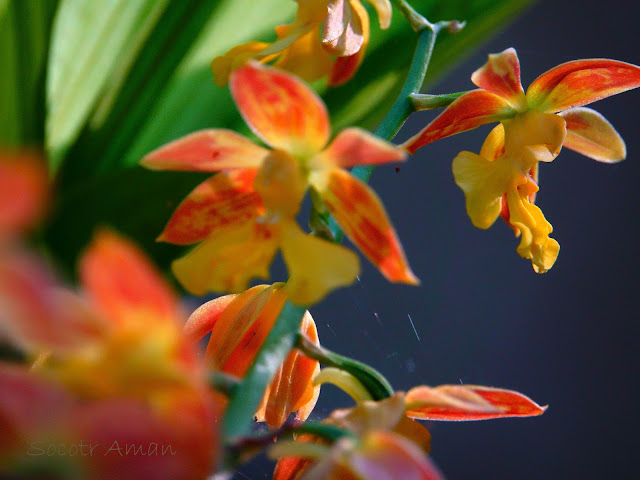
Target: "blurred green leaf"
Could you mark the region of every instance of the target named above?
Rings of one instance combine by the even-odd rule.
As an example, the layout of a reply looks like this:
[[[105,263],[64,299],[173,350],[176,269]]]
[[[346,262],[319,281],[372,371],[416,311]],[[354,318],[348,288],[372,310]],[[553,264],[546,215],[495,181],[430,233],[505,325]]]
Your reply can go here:
[[[36,146],[42,144],[44,111],[44,70],[48,48],[51,25],[58,0],[35,0],[30,2],[22,0],[0,0],[0,145],[16,147],[23,145],[31,145]]]
[[[145,1],[133,2],[136,6],[119,6],[123,9],[134,9],[126,21],[98,21],[85,12],[88,18],[74,17],[85,26],[76,26],[72,37],[63,27],[71,8],[80,9],[81,0],[64,0],[55,26],[53,49],[66,49],[50,58],[50,68],[57,71],[48,84],[49,113],[48,126],[50,153],[59,170],[60,195],[47,232],[47,238],[54,254],[70,266],[96,225],[108,223],[132,236],[164,267],[176,254],[176,248],[153,244],[174,207],[202,177],[173,173],[141,172],[136,166],[142,156],[157,147],[184,134],[203,128],[226,127],[247,134],[248,130],[234,107],[227,89],[213,85],[209,64],[212,58],[241,42],[251,40],[273,40],[273,26],[290,21],[295,10],[295,2],[288,0],[169,0],[161,2],[164,8],[140,28]],[[343,87],[320,91],[329,107],[335,129],[352,124],[373,128],[392,103],[402,84],[415,46],[416,35],[396,11],[391,27],[384,32],[373,26],[372,38],[365,61],[354,79]],[[467,20],[467,27],[457,35],[441,34],[428,75],[428,85],[525,6],[531,0],[449,0],[413,0],[415,8],[433,21],[448,19]],[[108,57],[103,60],[85,52],[91,43]],[[97,36],[88,25],[97,24],[100,40],[79,40],[77,35]],[[109,3],[114,10],[121,2],[115,0]],[[102,6],[103,2],[84,2]]]

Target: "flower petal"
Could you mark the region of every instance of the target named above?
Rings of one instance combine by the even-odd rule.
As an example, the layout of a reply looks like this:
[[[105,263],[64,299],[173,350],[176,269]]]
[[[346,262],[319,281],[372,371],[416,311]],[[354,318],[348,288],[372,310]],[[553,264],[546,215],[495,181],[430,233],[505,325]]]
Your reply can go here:
[[[176,277],[186,290],[195,295],[203,295],[208,292],[238,292],[246,289],[249,281],[254,277],[267,278],[269,274],[269,266],[278,247],[279,241],[279,234],[277,229],[269,225],[259,224],[253,220],[240,225],[235,225],[213,233],[203,242],[183,257],[173,262],[172,269]]]
[[[333,57],[324,49],[322,43],[318,41],[318,28],[313,28],[303,35],[299,36],[289,47],[282,51],[278,59],[274,64],[274,67],[291,72],[308,82],[313,82],[325,76],[331,71],[334,61]],[[279,37],[288,33],[289,26],[275,27]]]
[[[304,233],[292,222],[286,222],[283,229],[282,252],[290,274],[286,287],[291,301],[299,305],[310,305],[319,301],[331,291],[337,288],[350,285],[355,279],[359,272],[359,264],[358,257],[346,248]]]
[[[268,153],[268,150],[255,144],[248,139],[230,130],[218,129],[210,129],[195,132],[162,146],[145,156],[140,162],[143,167],[156,170],[195,171],[212,172],[240,168],[258,168]]]
[[[495,94],[507,100],[510,105],[516,109],[526,109],[526,101],[520,79],[520,66],[517,54],[514,48],[509,48],[498,54],[490,54],[488,61],[484,66],[474,72],[471,77],[472,82],[477,86],[485,90]]]
[[[346,168],[358,165],[376,165],[406,160],[406,152],[392,144],[381,139],[363,129],[352,127],[341,131],[325,150],[311,160],[311,163],[319,160],[319,167],[328,165]]]
[[[43,213],[48,192],[48,180],[45,166],[41,160],[34,154],[26,152],[12,153],[0,151],[0,237],[10,234],[21,233],[39,220]]]
[[[204,304],[197,308],[189,317],[184,327],[184,333],[194,342],[199,340],[211,332],[219,318],[231,303],[238,295],[234,294],[219,297]]]
[[[364,59],[369,42],[370,36],[370,29],[368,15],[366,9],[358,2],[351,4],[362,19],[362,43],[359,49],[351,55],[345,56],[340,56],[336,58],[329,75],[328,85],[334,87],[343,85],[353,77]]]
[[[407,439],[394,433],[382,431],[375,431],[366,436],[359,447],[351,455],[349,461],[349,467],[358,477],[373,480],[386,480],[394,478],[400,478],[406,480],[444,480],[443,476],[431,461],[417,446]]]
[[[500,213],[502,197],[509,185],[513,181],[512,170],[506,157],[491,161],[483,157],[467,151],[459,153],[453,161],[452,168],[456,184],[465,192],[466,207],[468,215],[475,226],[482,229],[487,229],[494,223]]]
[[[105,315],[107,319],[119,323],[123,321],[123,317],[134,312],[152,313],[157,320],[175,320],[178,316],[178,300],[159,273],[140,250],[127,240],[109,230],[100,230],[95,235],[91,243],[80,259],[80,277],[91,299]]]
[[[187,245],[202,241],[215,230],[243,223],[260,215],[264,210],[260,196],[253,188],[253,183],[257,173],[257,169],[242,169],[226,172],[221,172],[206,180],[196,187],[180,204],[172,215],[165,228],[157,240],[179,245]]]
[[[413,284],[419,283],[409,266],[400,243],[381,202],[373,190],[363,182],[354,177],[348,172],[338,168],[332,168],[313,173],[310,180],[320,194],[327,208],[350,239],[389,281]]]
[[[495,94],[479,89],[467,93],[458,98],[423,130],[405,142],[402,147],[412,154],[421,147],[440,139],[478,127],[485,124],[512,117],[516,112],[506,100]]]
[[[612,125],[599,113],[591,109],[582,107],[565,110],[559,114],[566,120],[567,136],[564,142],[564,146],[595,160],[606,163],[616,163],[626,158],[626,147],[624,141]]]
[[[329,119],[325,105],[316,93],[294,76],[272,68],[251,62],[232,73],[230,81],[231,93],[241,114],[254,133],[274,148],[284,150],[292,154],[306,156],[319,152],[327,142],[330,132]]]
[[[378,16],[379,23],[380,29],[386,29],[390,26],[392,14],[392,8],[391,3],[387,0],[367,0],[374,8]]]
[[[529,87],[526,95],[530,108],[548,112],[556,112],[572,107],[579,107],[596,101],[640,86],[640,67],[624,62],[606,59],[587,59],[568,62],[555,67],[539,76]]]
[[[361,18],[357,11],[353,8],[350,0],[329,0],[327,6],[328,12],[323,25],[322,36],[322,42],[326,50],[333,55],[340,56],[347,56],[352,55],[360,49],[363,42],[363,23]],[[368,15],[365,19],[368,24]],[[354,6],[360,2],[356,2],[352,5]]]
[[[220,87],[224,87],[228,83],[230,74],[236,69],[244,64],[250,59],[260,57],[262,52],[273,45],[267,43],[254,41],[245,43],[232,48],[223,55],[215,57],[212,61],[210,65],[214,78],[214,83]]]
[[[413,388],[406,394],[407,416],[418,419],[427,420],[462,421],[491,419],[495,418],[536,416],[544,413],[546,407],[542,407],[526,396],[515,391],[496,388],[470,385],[443,385],[434,388],[423,386]]]

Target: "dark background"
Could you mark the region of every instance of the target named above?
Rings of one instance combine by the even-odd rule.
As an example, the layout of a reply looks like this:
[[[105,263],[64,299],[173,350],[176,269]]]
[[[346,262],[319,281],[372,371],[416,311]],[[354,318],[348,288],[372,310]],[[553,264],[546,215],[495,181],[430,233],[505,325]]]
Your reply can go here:
[[[541,417],[458,423],[427,423],[432,435],[432,458],[450,480],[638,478],[640,451],[638,405],[640,291],[638,248],[640,202],[638,198],[640,171],[640,89],[593,104],[616,128],[627,142],[628,160],[616,165],[601,164],[565,149],[553,163],[542,165],[538,201],[562,248],[554,268],[545,275],[534,274],[530,262],[516,255],[518,240],[500,219],[487,231],[474,228],[466,215],[462,191],[454,184],[450,162],[460,150],[478,151],[491,126],[450,138],[423,148],[396,172],[393,166],[378,169],[371,180],[393,220],[414,271],[423,280],[420,288],[391,285],[364,259],[360,285],[334,293],[313,310],[322,343],[330,349],[366,361],[385,374],[399,391],[420,384],[468,383],[510,388],[523,392],[550,409]],[[640,63],[638,17],[630,2],[566,1],[540,1],[432,88],[428,93],[445,93],[473,88],[469,76],[486,61],[486,55],[514,46],[521,61],[523,86],[554,65],[574,59],[604,57]],[[325,386],[312,418],[323,418],[334,408],[350,405],[350,399],[333,387]],[[436,114],[425,112],[412,116],[396,140],[404,140],[422,128]],[[259,460],[237,477],[263,478],[272,474],[265,460]],[[417,336],[407,316],[413,319]]]

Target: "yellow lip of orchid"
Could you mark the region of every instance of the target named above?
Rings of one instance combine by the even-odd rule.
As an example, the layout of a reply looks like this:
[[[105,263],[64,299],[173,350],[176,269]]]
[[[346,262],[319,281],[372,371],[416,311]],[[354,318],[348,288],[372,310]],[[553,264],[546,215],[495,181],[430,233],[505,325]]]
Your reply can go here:
[[[328,75],[328,83],[332,86],[337,86],[347,82],[356,72],[364,57],[369,40],[369,16],[361,0],[297,0],[298,10],[293,23],[276,27],[277,40],[271,44],[259,42],[250,42],[234,47],[223,55],[215,58],[211,64],[215,82],[221,86],[227,83],[232,72],[252,58],[265,64],[274,61],[274,66],[293,73],[308,81],[314,81]],[[392,10],[390,0],[367,0],[374,8],[378,16],[380,28],[385,29],[390,25]]]
[[[471,91],[458,98],[423,130],[402,145],[410,153],[436,140],[497,121],[502,122],[487,138],[479,155],[463,151],[453,160],[453,171],[456,182],[465,193],[467,212],[474,225],[480,228],[489,228],[500,214],[521,238],[517,251],[520,256],[531,259],[534,270],[543,274],[553,266],[559,251],[559,244],[548,236],[553,229],[534,202],[538,186],[537,181],[538,163],[552,161],[563,146],[601,162],[614,163],[624,159],[626,155],[624,141],[604,117],[583,105],[640,86],[640,67],[619,61],[603,59],[578,60],[560,65],[540,75],[525,92],[520,81],[520,66],[515,50],[510,48],[498,54],[490,55],[487,63],[473,73],[471,79],[480,89]]]
[[[245,138],[226,130],[209,130],[193,133],[157,149],[142,160],[144,167],[160,170],[187,170],[220,172],[194,189],[177,208],[158,240],[184,245],[200,243],[194,250],[174,263],[173,270],[180,282],[192,293],[203,294],[209,291],[242,291],[253,277],[268,278],[268,268],[277,250],[281,249],[290,274],[287,290],[293,303],[308,305],[321,299],[332,289],[350,284],[359,271],[359,261],[353,253],[341,246],[303,233],[294,220],[307,187],[313,186],[346,234],[390,281],[414,284],[418,282],[409,267],[396,234],[380,201],[372,189],[342,169],[356,165],[385,163],[402,160],[407,156],[403,151],[363,130],[355,128],[344,129],[331,142],[329,118],[324,104],[317,94],[292,75],[253,61],[232,72],[230,90],[241,114],[254,133],[271,149],[256,145]]]

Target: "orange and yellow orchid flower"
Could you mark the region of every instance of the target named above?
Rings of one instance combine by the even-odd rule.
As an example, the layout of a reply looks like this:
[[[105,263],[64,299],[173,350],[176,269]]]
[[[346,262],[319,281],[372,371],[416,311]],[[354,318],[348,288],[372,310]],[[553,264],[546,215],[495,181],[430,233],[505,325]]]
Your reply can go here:
[[[252,277],[268,278],[268,268],[277,250],[281,248],[290,276],[287,287],[289,297],[295,304],[308,305],[318,301],[332,289],[352,283],[359,271],[358,257],[344,247],[303,233],[294,220],[308,186],[315,189],[346,234],[390,281],[414,284],[419,283],[409,267],[396,234],[379,199],[372,189],[342,168],[358,165],[393,162],[406,158],[403,151],[363,130],[355,128],[344,129],[329,145],[330,125],[326,107],[317,94],[295,77],[270,67],[252,62],[232,72],[230,84],[231,93],[241,114],[256,135],[272,148],[264,148],[231,131],[218,129],[199,131],[174,141],[148,154],[140,163],[151,169],[220,172],[195,188],[177,208],[158,240],[181,245],[200,243],[194,250],[173,263],[173,272],[187,290],[198,295],[211,291],[243,291]]]
[[[542,74],[524,92],[520,80],[520,67],[516,51],[512,48],[490,56],[487,63],[472,74],[471,80],[480,88],[462,95],[424,129],[402,145],[411,153],[436,140],[497,121],[502,122],[488,135],[479,155],[463,151],[453,161],[453,171],[456,182],[465,193],[467,213],[475,226],[485,229],[490,227],[500,214],[521,238],[517,251],[521,257],[531,259],[535,272],[544,273],[553,266],[559,251],[559,243],[550,237],[552,227],[534,202],[538,186],[538,163],[552,161],[564,146],[597,161],[612,163],[625,159],[626,151],[624,141],[608,121],[598,113],[582,106],[640,86],[640,67],[619,61],[604,59],[586,59],[564,63]]]
[[[356,407],[334,411],[324,423],[335,425],[352,433],[354,437],[344,437],[338,440],[330,447],[317,438],[306,435],[301,437],[295,442],[277,444],[270,452],[272,456],[280,457],[273,475],[274,480],[292,480],[300,478],[318,480],[323,479],[350,480],[357,478],[376,480],[391,480],[397,478],[423,480],[441,480],[443,477],[427,456],[430,448],[430,435],[427,429],[404,415],[405,404],[403,394],[397,394],[392,397],[378,402],[368,401],[359,403]]]
[[[205,358],[211,366],[225,373],[242,378],[250,367],[279,314],[287,298],[280,285],[259,285],[237,295],[228,295],[205,303],[190,316],[185,326],[185,332],[194,341],[198,341],[207,334],[211,334],[208,344]],[[258,421],[265,422],[272,429],[282,426],[292,412],[296,412],[296,418],[306,420],[314,408],[320,392],[320,386],[313,386],[313,378],[320,370],[319,363],[305,356],[297,350],[292,350],[288,355],[265,392],[261,405],[255,415]],[[300,330],[310,341],[318,344],[318,336],[315,324],[308,310],[303,317]]]
[[[211,64],[215,82],[221,86],[227,84],[231,72],[251,59],[267,62],[275,61],[274,66],[293,73],[308,81],[315,81],[327,75],[329,85],[336,86],[347,82],[355,73],[363,60],[369,40],[370,31],[369,16],[361,0],[297,0],[299,10],[293,23],[276,27],[277,40],[272,43],[250,42],[234,47],[223,55],[215,58]],[[390,25],[392,10],[389,0],[367,0],[374,8],[378,16],[380,28],[385,29]]]
[[[0,300],[5,308],[0,319],[0,332],[12,343],[37,360],[31,369],[0,369],[1,381],[11,381],[15,388],[0,393],[0,423],[5,424],[5,415],[12,418],[10,423],[16,438],[49,439],[53,442],[76,443],[82,439],[107,447],[115,442],[141,442],[148,446],[165,440],[179,450],[174,458],[158,461],[158,468],[164,468],[177,478],[206,478],[212,467],[217,445],[215,424],[219,408],[208,385],[204,369],[183,330],[183,320],[177,299],[142,253],[131,244],[112,232],[104,230],[98,233],[80,260],[80,276],[85,291],[80,294],[60,288],[35,257],[15,256],[0,259]],[[132,472],[141,467],[140,460],[93,459],[87,467],[90,478],[117,478],[117,473]],[[41,414],[33,418],[43,420],[36,425],[24,417],[33,414],[31,410],[12,412],[17,397]],[[17,461],[24,452],[15,457],[8,446],[7,457]],[[51,418],[42,419],[46,410]],[[101,459],[110,452],[102,451]],[[10,399],[6,395],[18,396]]]

